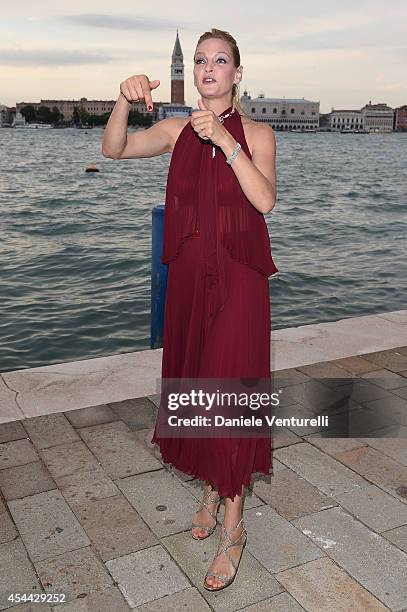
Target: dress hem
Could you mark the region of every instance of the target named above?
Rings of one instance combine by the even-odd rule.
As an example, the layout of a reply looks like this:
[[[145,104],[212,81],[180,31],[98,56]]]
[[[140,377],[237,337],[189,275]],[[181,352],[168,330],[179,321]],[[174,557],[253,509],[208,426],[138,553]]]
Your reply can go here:
[[[150,442],[159,448],[162,458],[163,463],[184,473],[192,476],[196,479],[209,482],[213,488],[217,491],[220,496],[230,498],[233,500],[236,495],[240,495],[242,491],[227,490],[210,475],[202,473],[198,474],[198,473],[185,466],[181,466],[181,464],[176,464],[170,460],[166,460],[161,450],[160,443],[160,439],[152,439]],[[246,488],[250,485],[251,477],[255,474],[262,474],[268,476],[274,474],[273,465],[273,461],[271,460],[269,468],[257,469],[252,470],[249,481],[243,480],[241,486]]]

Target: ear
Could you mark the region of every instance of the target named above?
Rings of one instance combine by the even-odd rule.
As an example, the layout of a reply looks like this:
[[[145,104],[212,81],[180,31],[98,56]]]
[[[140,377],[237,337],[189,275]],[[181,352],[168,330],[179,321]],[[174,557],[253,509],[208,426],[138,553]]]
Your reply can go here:
[[[239,66],[239,67],[237,70],[236,76],[235,77],[234,82],[237,86],[239,84],[242,78],[242,76],[243,66]]]

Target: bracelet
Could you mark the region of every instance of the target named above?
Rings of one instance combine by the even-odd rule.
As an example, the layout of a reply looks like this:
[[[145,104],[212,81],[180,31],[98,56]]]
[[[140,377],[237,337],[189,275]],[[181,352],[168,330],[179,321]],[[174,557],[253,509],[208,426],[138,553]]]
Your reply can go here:
[[[120,94],[123,95],[123,96],[130,105],[133,103],[127,99],[127,98],[121,90],[120,89]]]
[[[237,143],[230,156],[226,161],[227,165],[231,165],[241,148],[241,147],[240,143]]]

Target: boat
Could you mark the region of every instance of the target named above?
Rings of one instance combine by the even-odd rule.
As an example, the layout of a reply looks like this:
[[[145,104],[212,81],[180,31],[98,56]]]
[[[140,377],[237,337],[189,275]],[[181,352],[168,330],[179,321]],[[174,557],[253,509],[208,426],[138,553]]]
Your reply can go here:
[[[13,127],[20,129],[52,129],[53,125],[52,124],[40,123],[28,123],[24,124],[17,124]]]

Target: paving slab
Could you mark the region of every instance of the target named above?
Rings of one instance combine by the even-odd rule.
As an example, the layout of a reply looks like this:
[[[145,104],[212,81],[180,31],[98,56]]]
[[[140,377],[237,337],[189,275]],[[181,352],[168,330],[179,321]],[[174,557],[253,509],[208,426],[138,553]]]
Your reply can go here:
[[[324,453],[310,444],[305,442],[285,448],[278,449],[275,454],[278,460],[282,462],[323,492],[328,495],[332,495],[341,493],[365,486],[369,484],[360,476],[349,469],[333,458]]]
[[[29,554],[33,561],[38,561],[89,545],[90,541],[85,532],[59,490],[55,489],[24,498],[12,500],[8,504],[11,514]]]
[[[163,597],[137,607],[133,609],[142,612],[163,612],[189,610],[195,612],[210,612],[211,609],[196,588],[191,587],[177,593]]]
[[[154,533],[160,537],[190,529],[192,518],[197,510],[198,505],[196,499],[182,484],[177,477],[166,470],[162,470],[134,476],[116,481],[118,487]]]
[[[379,416],[388,419],[388,424],[391,425],[394,423],[399,424],[403,426],[407,426],[407,399],[393,395],[391,398],[381,399],[365,402],[364,406],[374,413],[376,420]],[[406,443],[407,448],[407,440]]]
[[[10,422],[0,423],[0,443],[8,442],[28,437],[28,435],[22,424],[22,421],[12,421]]]
[[[179,533],[162,539],[162,543],[166,548],[191,581],[198,589],[213,610],[229,612],[256,603],[281,592],[283,588],[265,568],[251,555],[246,546],[243,551],[237,575],[232,585],[218,592],[207,591],[203,586],[204,577],[215,555],[220,538],[219,524],[213,535],[203,541],[197,541],[192,538],[189,532]]]
[[[100,465],[92,453],[83,441],[79,439],[79,441],[70,442],[49,448],[40,451],[40,455],[44,463],[54,479],[73,474],[78,472],[100,468]]]
[[[24,415],[16,399],[17,395],[12,385],[5,383],[4,375],[0,375],[0,423],[19,420],[24,418]]]
[[[75,410],[71,410],[63,413],[64,415],[75,429],[103,424],[114,421],[119,419],[116,413],[107,405],[102,404],[102,405],[83,408]]]
[[[271,479],[270,484],[260,480],[255,484],[254,489],[255,493],[266,503],[277,511],[281,516],[290,521],[295,518],[337,505],[335,501],[325,495],[305,479],[300,476],[290,469],[288,468],[277,472]]]
[[[269,506],[265,505],[261,507],[243,511],[244,520],[248,535],[246,547],[253,556],[272,574],[294,566],[323,556],[321,550],[307,539],[301,532]]]
[[[283,447],[302,442],[302,438],[292,431],[285,427],[273,427],[273,450]]]
[[[82,438],[106,471],[113,478],[123,478],[128,476],[162,468],[162,464],[147,450],[145,446],[126,425],[126,424],[120,421],[109,423],[93,427],[86,427],[78,430]]]
[[[356,382],[353,382],[349,392],[352,400],[358,403],[362,404],[365,402],[383,398],[383,399],[392,398],[392,392],[382,387],[378,386],[372,382],[368,380],[361,379]]]
[[[288,593],[284,592],[247,607],[239,608],[239,611],[250,612],[303,612],[304,608]]]
[[[70,506],[75,511],[77,507],[87,503],[87,502],[114,496],[119,494],[119,490],[113,481],[99,465],[96,469],[86,470],[82,470],[72,474],[56,478],[55,482]]]
[[[381,367],[367,360],[360,356],[357,355],[333,360],[330,362],[342,368],[348,372],[356,376],[366,372],[382,369]]]
[[[291,385],[309,381],[311,378],[298,369],[294,368],[289,368],[287,369],[281,369],[277,371],[272,372],[271,378],[272,384],[273,389],[284,388]]]
[[[131,608],[134,608],[143,604],[165,596],[180,592],[191,586],[188,580],[168,553],[160,544],[134,553],[111,560],[106,562],[106,566],[116,582],[120,590]]]
[[[314,379],[318,379],[320,383],[338,380],[338,384],[332,386],[339,386],[339,381],[342,380],[346,382],[347,379],[353,380],[353,375],[349,372],[340,367],[335,363],[331,361],[325,361],[297,367],[299,371]]]
[[[294,520],[293,523],[331,558],[364,587],[385,605],[395,611],[403,610],[407,605],[407,591],[405,587],[405,577],[407,573],[407,555],[391,544],[388,540],[374,532],[339,507],[336,507]]]
[[[346,403],[347,393],[340,390],[331,388],[317,380],[309,379],[309,381],[285,387],[284,392],[280,397],[285,399],[285,403],[281,403],[275,412],[285,405],[289,406],[294,404],[298,404],[312,409],[314,413],[318,413],[322,411],[329,410],[329,414],[336,412],[342,412],[346,410]]]
[[[393,388],[392,393],[394,393],[394,394],[404,398],[407,399],[407,387],[400,387],[402,388],[394,389]],[[403,375],[406,377],[407,377],[407,369]]]
[[[42,414],[62,412],[137,397],[142,397],[157,392],[160,375],[162,356],[162,349],[138,351],[117,355],[87,359],[3,373],[2,377],[8,388],[18,392],[19,407],[27,418]]]
[[[7,509],[6,503],[0,498],[0,544],[6,542],[10,541],[14,539],[18,536],[18,533]]]
[[[28,439],[22,439],[8,442],[0,444],[0,470],[26,464],[37,461],[39,461],[40,458],[30,440]]]
[[[388,390],[396,389],[407,386],[407,379],[401,375],[390,371],[386,369],[378,370],[372,372],[368,372],[360,375],[362,379],[368,380],[378,386]]]
[[[12,608],[12,612],[52,612],[52,608],[47,604],[25,602],[27,603],[18,604]],[[44,599],[48,597],[45,593],[41,595],[43,595]]]
[[[89,502],[76,508],[76,515],[95,549],[103,561],[122,556],[159,543],[157,539],[125,497],[119,495]]]
[[[75,441],[80,440],[78,435],[66,417],[61,413],[56,414],[49,414],[32,418],[29,418],[24,421],[24,426],[30,438],[37,449],[43,449],[66,443],[70,441]]]
[[[7,599],[13,593],[44,593],[38,581],[31,563],[28,557],[27,552],[20,538],[17,538],[12,541],[0,544],[0,611],[12,606],[12,602]]]
[[[342,569],[337,566],[331,559],[321,558],[279,573],[275,576],[282,584],[308,612],[325,612],[330,609],[339,612],[351,612],[361,610],[365,612],[384,612],[388,609]]]
[[[407,369],[407,356],[396,349],[377,351],[364,355],[364,359],[373,363],[376,365],[396,373]]]
[[[304,441],[308,442],[322,451],[331,455],[335,455],[335,453],[342,452],[363,446],[368,446],[368,439],[350,438],[340,438],[326,437],[320,432],[316,432],[304,437]]]
[[[52,478],[44,464],[40,461],[1,470],[0,471],[0,488],[6,500],[10,500],[24,497],[56,488],[56,484]]]
[[[121,402],[110,403],[109,406],[117,416],[121,419],[132,429],[142,429],[152,427],[155,425],[156,416],[158,411],[154,403],[150,401],[147,397],[143,397]]]
[[[380,533],[387,530],[407,524],[407,505],[398,500],[375,485],[370,485],[366,488],[343,493],[335,496],[336,501],[358,519],[372,529]]]
[[[79,597],[82,598],[92,593],[104,590],[113,586],[112,578],[104,565],[95,554],[91,547],[87,547],[76,550],[69,551],[52,558],[34,563],[37,572],[44,588],[47,593],[65,593],[67,602]],[[57,609],[64,609],[59,606],[53,606]]]
[[[398,527],[382,533],[381,535],[385,537],[403,551],[407,553],[407,525],[403,525],[405,526]]]
[[[402,465],[371,447],[367,446],[334,455],[338,460],[350,467],[356,472],[363,475],[367,480],[403,501],[407,500],[407,467]]]
[[[93,592],[83,597],[81,596],[69,602],[62,605],[57,605],[52,608],[52,612],[58,612],[62,610],[65,612],[128,612],[132,609],[128,605],[117,587],[113,586],[113,587],[101,590],[100,592]]]

